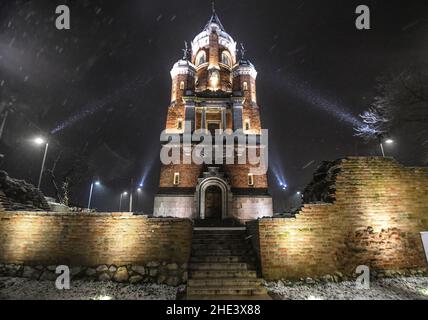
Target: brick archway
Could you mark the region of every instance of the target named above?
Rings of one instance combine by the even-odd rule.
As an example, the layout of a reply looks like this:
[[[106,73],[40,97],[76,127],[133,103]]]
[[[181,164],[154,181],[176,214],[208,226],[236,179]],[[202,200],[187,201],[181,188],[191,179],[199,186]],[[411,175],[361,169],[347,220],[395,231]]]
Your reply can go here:
[[[226,182],[222,179],[217,177],[212,177],[202,180],[197,187],[196,191],[197,207],[197,218],[204,220],[206,217],[206,197],[207,189],[213,186],[218,187],[221,191],[221,207],[222,213],[221,215],[222,219],[226,219],[229,214],[228,205],[230,198],[230,188]]]

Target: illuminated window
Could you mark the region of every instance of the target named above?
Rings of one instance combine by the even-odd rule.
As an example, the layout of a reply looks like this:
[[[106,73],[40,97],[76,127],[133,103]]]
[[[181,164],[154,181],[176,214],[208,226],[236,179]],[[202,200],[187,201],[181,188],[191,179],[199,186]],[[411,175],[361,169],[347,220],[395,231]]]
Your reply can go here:
[[[181,118],[179,120],[178,118],[177,124],[177,128],[178,130],[182,130],[183,128],[183,122]]]
[[[198,66],[202,64],[206,63],[206,55],[205,51],[200,51],[197,56],[196,59],[196,66]]]
[[[223,52],[222,55],[221,59],[222,63],[226,65],[231,66],[231,59],[228,53],[227,52]]]
[[[249,175],[248,173],[248,185],[250,186],[254,186],[254,175],[250,173]]]
[[[184,81],[181,81],[180,84],[180,90],[184,90],[185,89],[185,85]]]
[[[248,83],[247,82],[243,82],[243,90],[246,91],[248,90]]]
[[[246,120],[245,123],[245,130],[248,131],[251,129],[250,122],[250,120]]]
[[[179,185],[180,183],[180,173],[175,173],[174,176],[174,185]]]

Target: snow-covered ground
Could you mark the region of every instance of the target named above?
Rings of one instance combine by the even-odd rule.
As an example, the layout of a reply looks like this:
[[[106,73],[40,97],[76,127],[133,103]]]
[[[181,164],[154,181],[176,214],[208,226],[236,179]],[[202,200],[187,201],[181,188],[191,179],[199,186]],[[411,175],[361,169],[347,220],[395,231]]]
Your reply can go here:
[[[184,286],[177,288],[164,285],[150,284],[131,285],[127,284],[120,284],[112,282],[93,282],[76,280],[70,283],[70,290],[56,290],[54,281],[43,281],[31,280],[23,278],[0,278],[0,300],[87,300],[91,300],[95,299],[100,300],[175,300],[179,289],[183,290]]]
[[[387,300],[398,300],[419,299],[428,300],[428,277],[412,277],[406,278],[401,278],[379,279],[371,282],[370,289],[365,290],[356,288],[355,282],[327,283],[306,284],[300,283],[285,283],[281,281],[275,282],[271,282],[266,284],[270,294],[274,299],[293,300]]]
[[[70,290],[61,291],[56,289],[53,281],[39,281],[20,278],[0,278],[0,300],[9,299],[64,300],[89,300],[93,299],[116,300],[175,300],[178,291],[182,292],[185,287],[176,288],[164,285],[148,284],[131,285],[106,282],[72,281]],[[428,299],[428,277],[399,278],[383,279],[372,281],[370,289],[366,290],[357,289],[354,282],[328,283],[316,283],[312,284],[284,282],[280,281],[265,283],[273,299],[294,300],[379,300]]]

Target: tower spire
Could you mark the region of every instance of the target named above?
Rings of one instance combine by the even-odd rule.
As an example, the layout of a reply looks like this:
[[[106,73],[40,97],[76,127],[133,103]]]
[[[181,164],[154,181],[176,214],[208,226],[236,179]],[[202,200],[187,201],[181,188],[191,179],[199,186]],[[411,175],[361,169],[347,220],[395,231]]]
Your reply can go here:
[[[188,60],[189,54],[189,50],[187,41],[184,41],[184,49],[182,49],[183,53],[183,58],[181,59],[185,60]]]
[[[212,15],[207,24],[205,27],[207,29],[213,23],[217,24],[220,28],[220,29],[224,31],[225,30],[216,12],[215,5],[215,1],[212,1]]]

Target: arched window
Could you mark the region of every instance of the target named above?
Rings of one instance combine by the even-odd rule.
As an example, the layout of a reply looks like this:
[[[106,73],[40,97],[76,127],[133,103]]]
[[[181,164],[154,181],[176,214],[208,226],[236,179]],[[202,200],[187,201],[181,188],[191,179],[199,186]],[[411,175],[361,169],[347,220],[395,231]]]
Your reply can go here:
[[[247,82],[243,82],[243,90],[246,91],[248,90],[248,83]]]
[[[184,90],[185,89],[185,85],[184,81],[181,81],[180,84],[180,90]]]
[[[202,64],[206,63],[207,59],[206,61],[206,55],[205,51],[201,51],[197,54],[196,59],[196,66],[198,66]]]
[[[173,182],[175,186],[176,184],[176,186],[180,184],[180,174],[181,173],[178,172],[174,173],[174,180]]]
[[[252,173],[248,174],[248,185],[250,186],[254,186],[254,174],[250,174]]]
[[[224,51],[223,50],[221,58],[221,62],[226,65],[231,66],[231,58],[228,52]]]
[[[245,123],[245,130],[247,131],[251,130],[250,120],[246,120]]]

